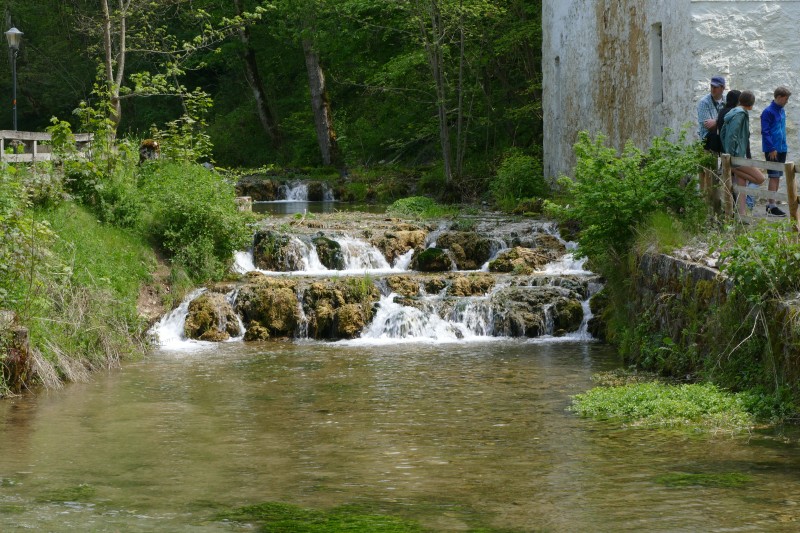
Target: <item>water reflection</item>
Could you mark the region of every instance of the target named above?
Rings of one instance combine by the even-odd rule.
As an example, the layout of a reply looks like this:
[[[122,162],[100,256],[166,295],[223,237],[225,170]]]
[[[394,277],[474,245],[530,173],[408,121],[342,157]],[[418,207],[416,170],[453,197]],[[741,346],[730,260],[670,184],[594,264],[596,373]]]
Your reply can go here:
[[[464,345],[401,345],[376,348],[315,343],[223,344],[210,350],[188,353],[165,352],[97,378],[94,382],[0,403],[0,494],[0,530],[9,531],[27,528],[40,530],[231,531],[232,526],[209,520],[217,509],[273,500],[320,508],[360,502],[417,520],[432,530],[465,530],[478,527],[559,531],[679,531],[692,530],[791,531],[800,492],[795,441],[754,446],[764,438],[710,437],[631,429],[579,419],[566,411],[570,396],[591,387],[590,374],[620,365],[615,354],[599,344],[539,344],[505,340]],[[744,489],[670,488],[654,482],[658,475],[672,472],[742,472],[754,480]],[[48,493],[81,485],[94,488],[94,496],[83,502],[46,501]]]
[[[363,212],[377,214],[381,214],[385,212],[386,206],[373,204],[365,204],[331,201],[327,202],[299,201],[270,201],[266,202],[253,202],[253,211],[259,213],[265,213],[273,215],[289,215],[306,213],[331,213],[339,211],[348,212]]]

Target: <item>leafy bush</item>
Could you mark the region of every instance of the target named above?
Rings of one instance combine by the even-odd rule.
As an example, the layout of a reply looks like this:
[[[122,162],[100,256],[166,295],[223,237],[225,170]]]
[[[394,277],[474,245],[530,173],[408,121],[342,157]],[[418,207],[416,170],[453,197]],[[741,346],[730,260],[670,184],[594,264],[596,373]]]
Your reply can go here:
[[[386,210],[387,214],[391,214],[397,216],[401,216],[423,218],[435,218],[445,216],[452,216],[458,213],[458,209],[453,207],[448,207],[438,204],[433,200],[427,197],[419,196],[413,196],[398,200],[391,204]]]
[[[621,256],[629,251],[639,225],[655,212],[662,211],[683,219],[686,226],[693,227],[706,218],[705,205],[691,178],[697,175],[703,155],[698,144],[685,144],[685,132],[681,135],[677,143],[671,143],[664,137],[655,137],[646,153],[628,142],[622,154],[618,155],[615,149],[605,146],[605,136],[599,135],[592,140],[586,132],[581,132],[575,147],[577,159],[574,181],[566,178],[559,180],[568,195],[569,208],[549,206],[561,218],[571,218],[580,222],[582,229],[578,238],[578,253],[600,261],[604,258]]]
[[[235,196],[234,186],[219,175],[197,164],[183,164],[168,162],[149,163],[143,172],[141,190],[146,207],[141,223],[143,231],[151,237],[157,245],[169,253],[175,262],[185,267],[192,277],[197,280],[217,279],[225,274],[235,251],[246,246],[250,237],[246,217],[236,209],[234,200]]]
[[[549,188],[544,178],[542,163],[540,159],[527,155],[518,149],[512,148],[505,153],[494,180],[490,184],[490,189],[497,204],[506,211],[514,208],[519,200],[526,198],[547,196],[549,192]]]
[[[49,225],[34,218],[27,209],[29,205],[29,195],[21,173],[11,166],[0,167],[0,307],[19,311],[25,306],[26,294],[30,287],[36,287],[36,280],[42,271],[48,269],[47,262],[49,254],[47,247],[55,237]]]
[[[756,303],[762,301],[766,297],[775,298],[792,291],[800,290],[800,279],[796,276],[800,268],[800,242],[795,234],[789,227],[777,228],[766,226],[760,226],[750,231],[738,235],[730,247],[723,248],[720,255],[722,271],[734,281],[733,290]]]

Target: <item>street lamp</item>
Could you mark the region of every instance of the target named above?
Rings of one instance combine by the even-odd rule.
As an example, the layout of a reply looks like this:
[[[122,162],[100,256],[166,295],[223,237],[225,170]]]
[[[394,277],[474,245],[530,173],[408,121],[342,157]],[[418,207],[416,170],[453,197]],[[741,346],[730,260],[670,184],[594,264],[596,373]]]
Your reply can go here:
[[[4,33],[6,37],[12,54],[12,67],[13,101],[13,127],[14,131],[17,131],[17,97],[16,95],[17,85],[16,62],[23,34],[23,33],[15,27],[13,27]]]

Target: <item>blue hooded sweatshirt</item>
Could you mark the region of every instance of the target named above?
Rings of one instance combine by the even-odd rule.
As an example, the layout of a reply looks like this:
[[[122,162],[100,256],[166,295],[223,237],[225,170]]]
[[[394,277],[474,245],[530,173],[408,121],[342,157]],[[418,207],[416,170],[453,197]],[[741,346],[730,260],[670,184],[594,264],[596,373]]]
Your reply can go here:
[[[769,153],[773,151],[783,153],[788,152],[786,134],[786,114],[784,108],[773,101],[764,110],[761,115],[762,147],[764,153]]]

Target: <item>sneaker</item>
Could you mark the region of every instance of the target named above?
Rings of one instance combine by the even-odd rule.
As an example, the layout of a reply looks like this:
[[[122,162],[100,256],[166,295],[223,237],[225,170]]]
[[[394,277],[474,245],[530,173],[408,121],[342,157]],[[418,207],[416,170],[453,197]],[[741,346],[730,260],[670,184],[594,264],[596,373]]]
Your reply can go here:
[[[786,217],[786,213],[775,205],[766,205],[766,212],[767,216],[780,217]]]

